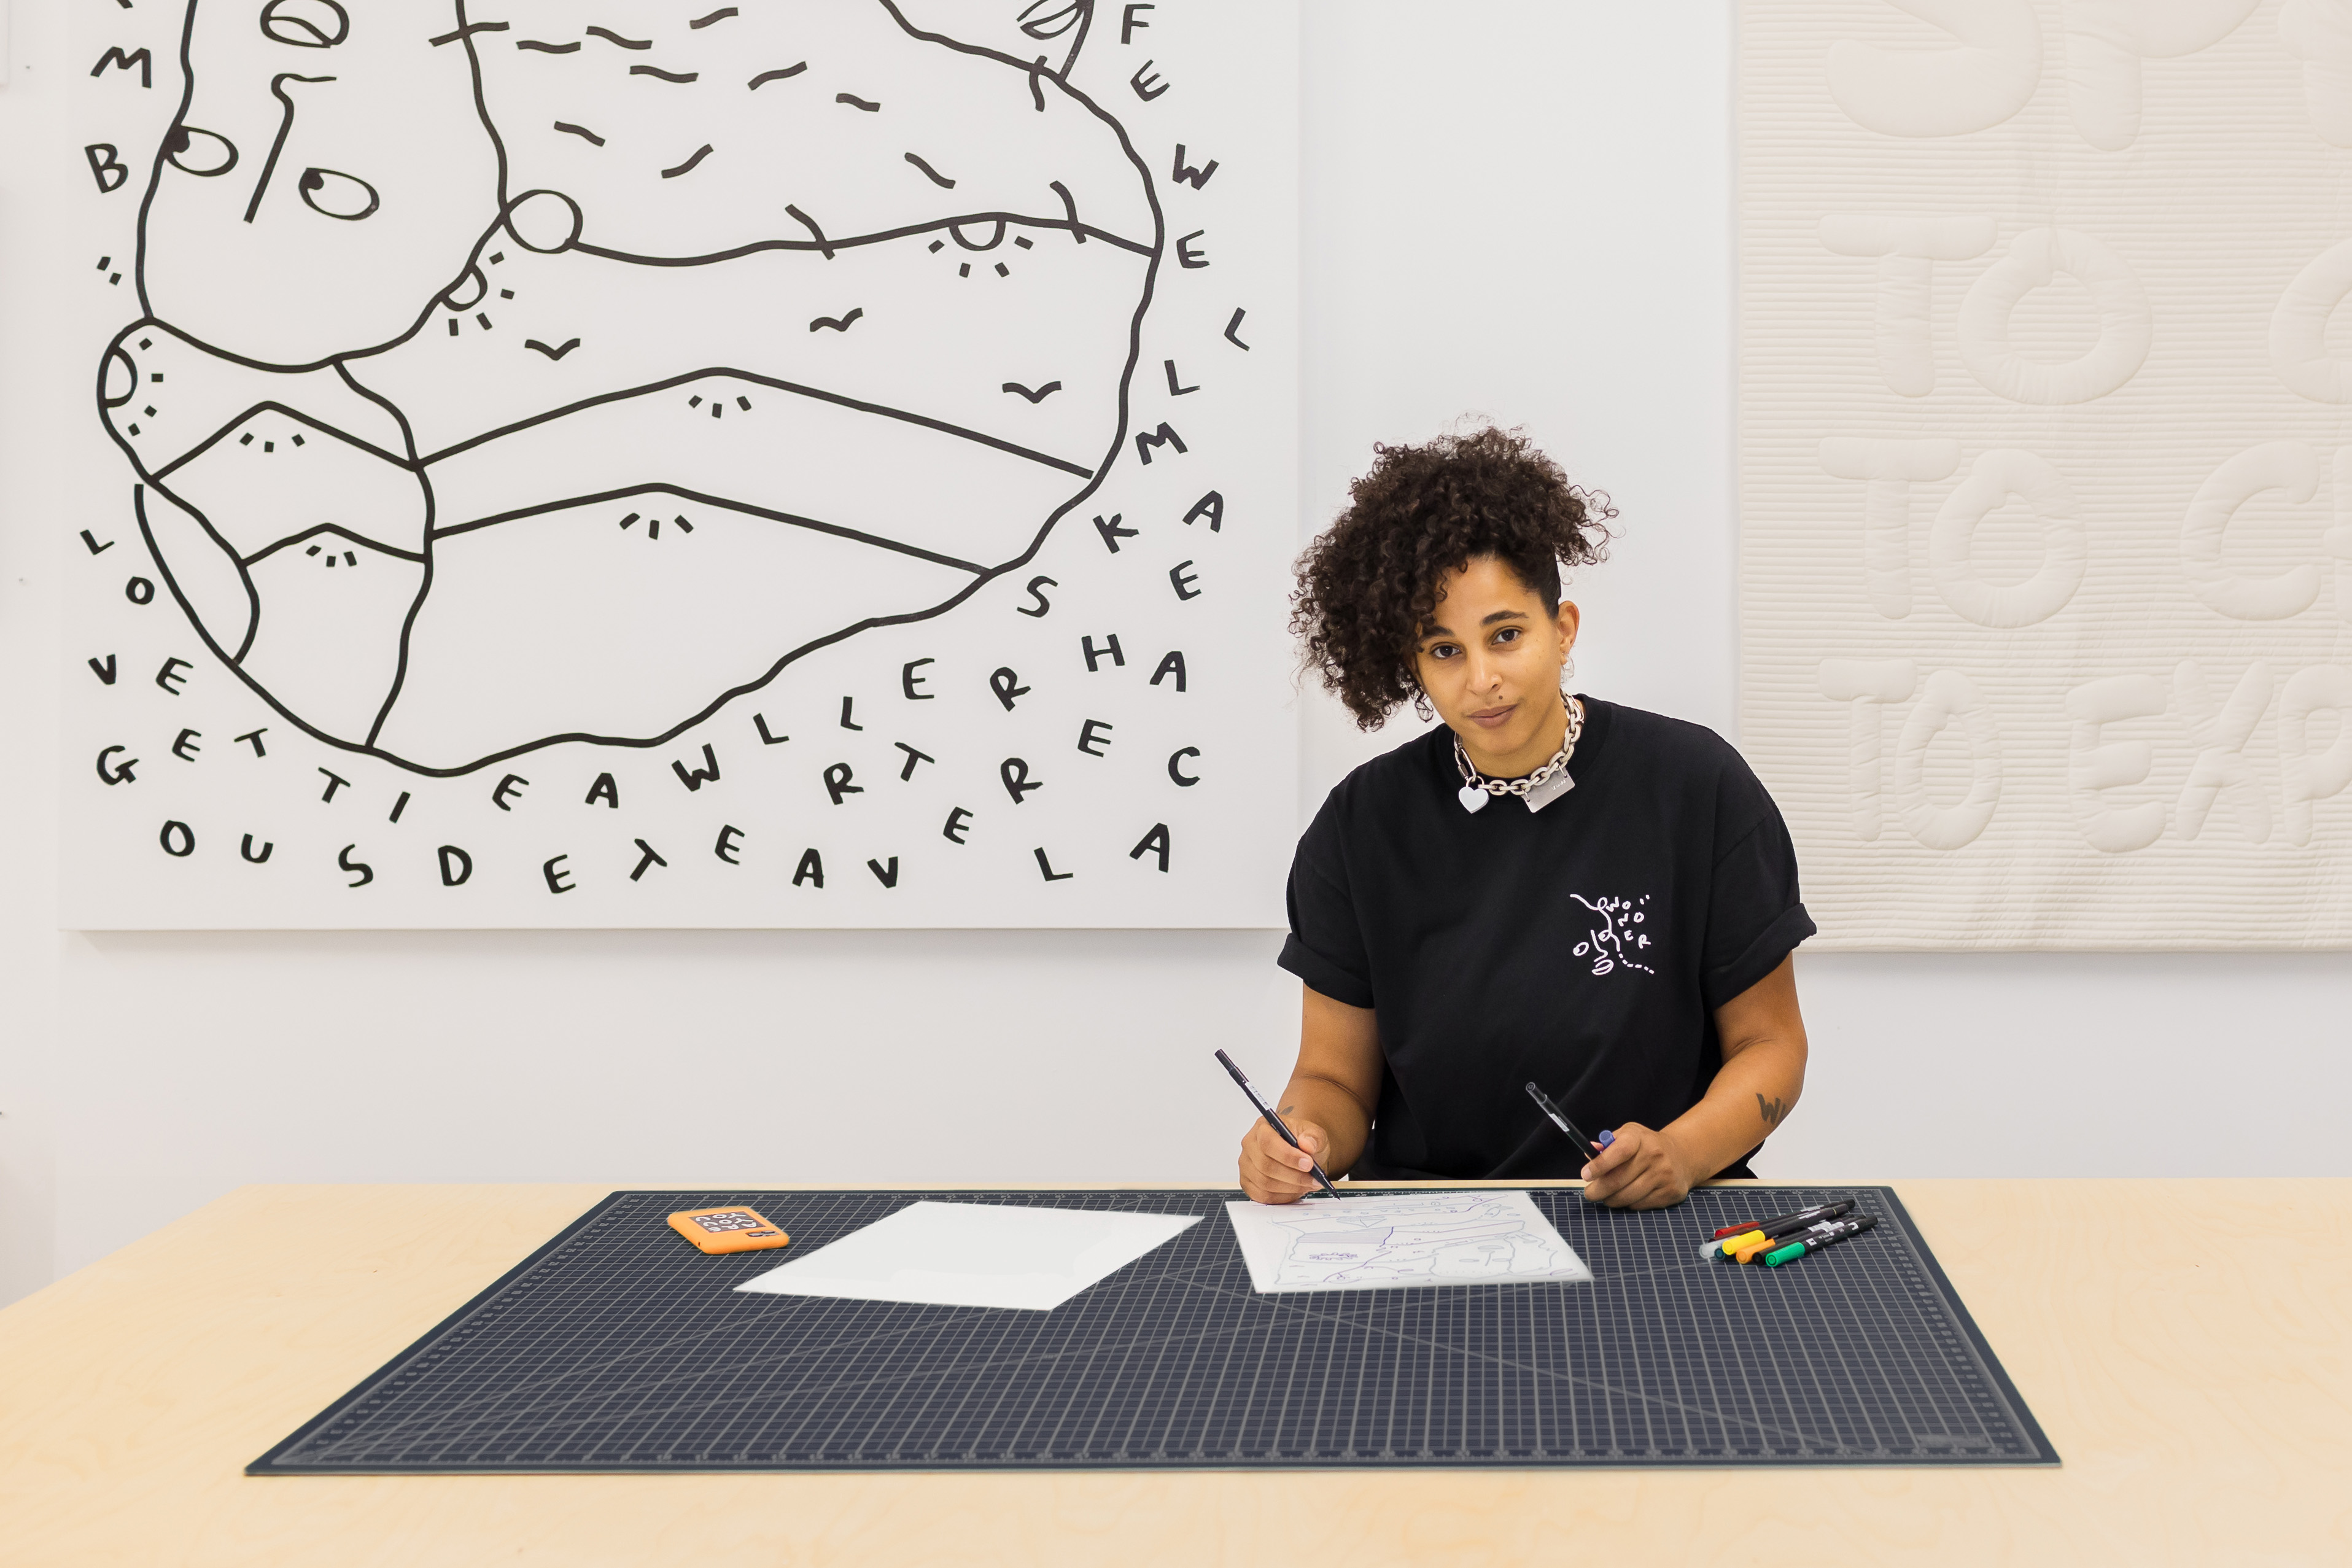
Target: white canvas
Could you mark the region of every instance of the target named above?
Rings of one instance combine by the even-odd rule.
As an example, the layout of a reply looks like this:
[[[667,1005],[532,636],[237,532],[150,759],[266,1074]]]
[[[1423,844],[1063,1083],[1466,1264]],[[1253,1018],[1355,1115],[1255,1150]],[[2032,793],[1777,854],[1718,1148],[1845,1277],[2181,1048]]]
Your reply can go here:
[[[77,16],[94,70],[76,89],[89,216],[75,238],[88,357],[63,384],[96,391],[75,490],[88,533],[67,573],[66,921],[76,926],[1274,924],[1292,786],[1285,602],[1295,500],[1296,15],[1290,5],[1186,0],[1135,10],[1072,0],[819,0],[790,5],[642,5],[601,19],[570,5],[190,0]]]
[[[739,1291],[943,1305],[1050,1310],[1198,1223],[1200,1217],[921,1201],[736,1287]]]
[[[1843,0],[1742,7],[1739,94],[1742,745],[1789,816],[1822,946],[1847,948],[2329,948],[2352,942],[2352,364],[2338,304],[2352,283],[2352,5],[2328,0]]]

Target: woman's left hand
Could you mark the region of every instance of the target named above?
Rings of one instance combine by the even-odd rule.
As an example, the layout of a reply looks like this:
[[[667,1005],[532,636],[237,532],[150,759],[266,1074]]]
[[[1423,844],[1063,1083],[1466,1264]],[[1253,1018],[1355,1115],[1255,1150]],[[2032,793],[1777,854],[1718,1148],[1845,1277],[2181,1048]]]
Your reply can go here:
[[[1686,1158],[1672,1134],[1633,1122],[1613,1129],[1613,1142],[1583,1169],[1586,1199],[1617,1208],[1646,1209],[1670,1206],[1686,1198],[1694,1178]]]

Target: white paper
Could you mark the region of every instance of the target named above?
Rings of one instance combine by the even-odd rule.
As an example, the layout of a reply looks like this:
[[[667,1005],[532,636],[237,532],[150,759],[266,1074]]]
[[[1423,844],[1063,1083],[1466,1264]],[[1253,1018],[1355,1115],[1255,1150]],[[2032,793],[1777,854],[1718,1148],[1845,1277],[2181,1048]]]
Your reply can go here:
[[[1231,1201],[1225,1206],[1256,1290],[1262,1293],[1559,1280],[1591,1282],[1591,1273],[1521,1189],[1349,1195],[1339,1201],[1311,1200],[1278,1206]]]
[[[742,1291],[943,1305],[1049,1310],[1199,1222],[1201,1216],[1087,1211],[1003,1205],[970,1205],[923,1200],[737,1287]]]

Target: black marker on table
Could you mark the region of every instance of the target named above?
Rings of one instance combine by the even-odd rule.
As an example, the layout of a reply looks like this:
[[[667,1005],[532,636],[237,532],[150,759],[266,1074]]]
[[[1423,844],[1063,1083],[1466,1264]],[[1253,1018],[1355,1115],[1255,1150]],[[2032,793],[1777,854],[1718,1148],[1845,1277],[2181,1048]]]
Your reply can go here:
[[[1222,1048],[1213,1053],[1257,1110],[1286,1143],[1302,1153],[1306,1152],[1280,1117],[1258,1097],[1244,1073]],[[1310,1166],[1316,1178],[1327,1194],[1336,1199],[1340,1196],[1319,1163],[1310,1158]]]

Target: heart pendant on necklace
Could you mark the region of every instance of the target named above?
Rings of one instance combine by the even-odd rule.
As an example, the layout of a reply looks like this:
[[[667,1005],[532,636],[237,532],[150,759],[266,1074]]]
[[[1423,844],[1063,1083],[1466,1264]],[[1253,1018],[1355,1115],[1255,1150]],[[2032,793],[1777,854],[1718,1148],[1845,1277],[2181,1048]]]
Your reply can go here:
[[[1475,814],[1484,809],[1493,797],[1485,790],[1473,785],[1465,785],[1457,792],[1457,797],[1465,812]]]

